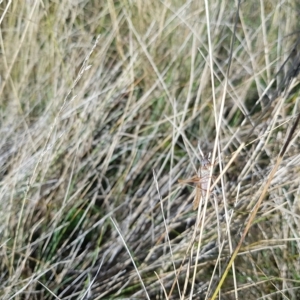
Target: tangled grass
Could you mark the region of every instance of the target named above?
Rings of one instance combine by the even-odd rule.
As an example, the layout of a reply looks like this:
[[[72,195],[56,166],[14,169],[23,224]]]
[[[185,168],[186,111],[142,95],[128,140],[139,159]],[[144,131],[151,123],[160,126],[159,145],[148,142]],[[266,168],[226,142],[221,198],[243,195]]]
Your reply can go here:
[[[299,93],[298,14],[300,7],[297,1],[245,1],[238,4],[231,1],[125,1],[65,1],[7,1],[1,3],[1,46],[0,207],[1,256],[0,289],[1,299],[206,299],[219,292],[219,299],[299,299],[300,249],[299,128],[295,131],[275,174],[270,175],[299,111]],[[194,176],[200,164],[198,142],[206,156],[211,153],[214,163],[213,193],[202,199],[197,212],[191,209],[195,187],[179,185],[178,180]],[[236,246],[239,252],[225,277],[220,292],[217,287]],[[253,212],[259,199],[263,199],[255,216]],[[251,225],[241,246],[242,233]]]

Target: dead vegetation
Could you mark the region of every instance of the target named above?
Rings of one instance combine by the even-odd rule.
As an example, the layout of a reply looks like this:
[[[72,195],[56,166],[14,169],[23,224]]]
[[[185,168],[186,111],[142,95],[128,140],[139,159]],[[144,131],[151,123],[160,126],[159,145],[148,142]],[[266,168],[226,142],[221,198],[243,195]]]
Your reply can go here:
[[[290,130],[299,112],[299,53],[298,13],[300,8],[296,1],[244,1],[238,6],[231,1],[43,1],[30,0],[26,1],[2,1],[1,6],[0,165],[0,208],[1,257],[0,289],[1,299],[207,299],[213,295],[231,255],[238,244],[255,205],[261,196]],[[299,166],[299,129],[297,129],[263,199],[252,225],[222,286],[219,299],[299,299],[300,275],[299,249],[300,213]],[[214,171],[214,194],[201,199],[198,211],[192,211],[193,187],[179,185],[178,180],[193,177],[200,165],[198,143],[205,155],[212,153],[211,161],[216,161]]]

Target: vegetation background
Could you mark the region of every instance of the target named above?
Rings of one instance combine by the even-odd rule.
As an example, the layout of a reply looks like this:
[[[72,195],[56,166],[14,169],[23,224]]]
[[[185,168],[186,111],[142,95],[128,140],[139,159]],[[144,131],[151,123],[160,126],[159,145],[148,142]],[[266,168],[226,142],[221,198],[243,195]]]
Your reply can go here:
[[[249,215],[260,196],[299,109],[299,2],[295,0],[269,1],[233,1],[223,0],[197,1],[109,0],[105,1],[77,0],[71,1],[7,0],[0,3],[1,86],[0,119],[0,289],[1,299],[208,299],[215,290],[221,275],[249,220]],[[300,249],[299,130],[298,128],[271,183],[245,240],[222,286],[218,299],[300,299]],[[200,164],[198,142],[205,156],[212,153],[216,181],[212,194],[201,202],[198,212],[191,210],[195,186],[179,185],[178,180],[194,176]]]

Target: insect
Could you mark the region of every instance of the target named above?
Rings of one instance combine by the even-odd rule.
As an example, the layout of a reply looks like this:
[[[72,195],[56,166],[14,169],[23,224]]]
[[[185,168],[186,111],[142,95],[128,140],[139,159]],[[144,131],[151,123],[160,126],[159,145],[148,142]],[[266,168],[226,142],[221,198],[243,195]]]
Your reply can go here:
[[[179,180],[178,181],[183,184],[194,183],[196,184],[196,192],[195,197],[193,203],[193,210],[195,210],[198,208],[201,197],[201,195],[204,199],[209,189],[209,185],[208,187],[209,182],[211,167],[212,169],[214,165],[215,164],[210,162],[210,156],[206,157],[201,153],[201,164],[197,175],[187,179]],[[213,176],[210,181],[213,182]]]

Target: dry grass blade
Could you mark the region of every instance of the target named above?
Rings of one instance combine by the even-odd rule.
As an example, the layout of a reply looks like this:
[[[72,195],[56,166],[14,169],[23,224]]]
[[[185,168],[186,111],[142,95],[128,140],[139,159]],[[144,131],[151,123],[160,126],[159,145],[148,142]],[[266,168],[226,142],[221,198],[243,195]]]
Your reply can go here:
[[[252,210],[242,235],[237,246],[234,251],[227,265],[216,289],[210,299],[212,300],[216,299],[216,298],[233,263],[236,258],[239,251],[251,226],[253,225],[253,222],[261,205],[263,200],[265,197],[267,192],[276,172],[277,172],[278,168],[282,161],[285,153],[288,147],[291,142],[292,137],[295,131],[300,120],[300,112],[298,115],[292,127],[282,148],[277,158],[276,164],[275,164],[268,177],[267,182],[263,185],[263,189],[261,193],[260,197]]]
[[[140,282],[145,292],[145,294],[146,298],[150,300],[150,298],[144,283],[139,271],[135,263],[134,258],[133,258],[131,253],[121,233],[119,228],[118,227],[116,223],[113,219],[114,218],[110,218],[110,219],[115,227],[120,237],[121,238],[124,245],[133,264],[138,276],[140,280]]]

